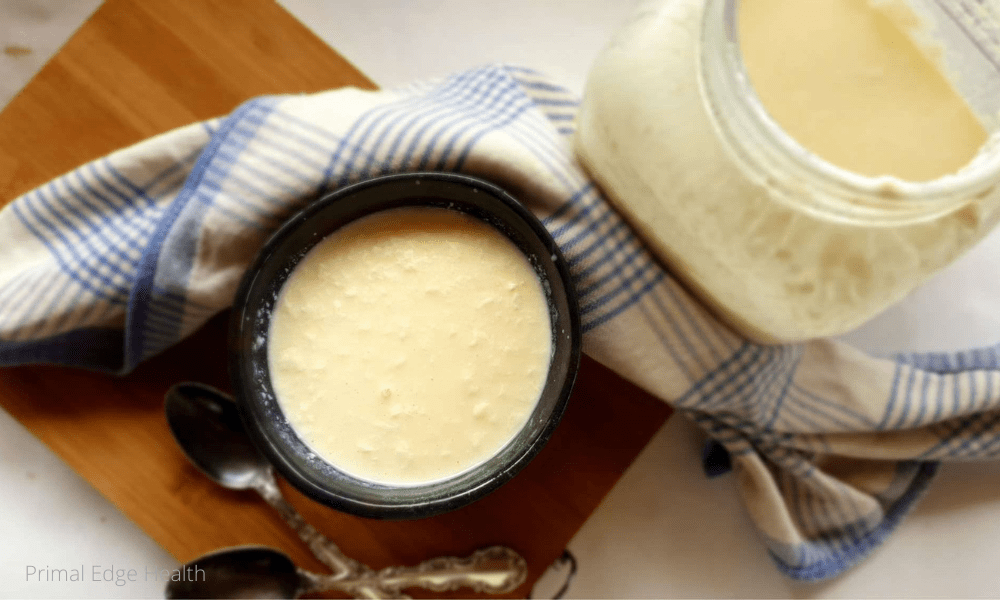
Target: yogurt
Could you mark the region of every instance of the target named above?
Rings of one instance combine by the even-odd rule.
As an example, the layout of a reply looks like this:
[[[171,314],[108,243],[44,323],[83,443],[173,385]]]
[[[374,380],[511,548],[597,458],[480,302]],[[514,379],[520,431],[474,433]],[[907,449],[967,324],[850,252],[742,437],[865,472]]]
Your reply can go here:
[[[387,210],[357,220],[322,240],[302,259],[284,285],[274,309],[268,337],[269,374],[280,406],[297,434],[324,460],[356,478],[389,485],[410,486],[441,480],[467,471],[498,453],[527,423],[546,381],[553,348],[549,307],[541,282],[526,257],[505,235],[478,219],[453,210],[418,207]]]
[[[965,100],[952,87],[939,60],[934,60],[934,47],[921,47],[916,41],[916,30],[922,29],[920,18],[904,0],[741,0],[739,7],[739,40],[743,60],[755,92],[772,118],[805,148],[828,161],[854,173],[869,176],[887,175],[910,181],[926,181],[955,173],[971,162],[987,139],[987,132]]]

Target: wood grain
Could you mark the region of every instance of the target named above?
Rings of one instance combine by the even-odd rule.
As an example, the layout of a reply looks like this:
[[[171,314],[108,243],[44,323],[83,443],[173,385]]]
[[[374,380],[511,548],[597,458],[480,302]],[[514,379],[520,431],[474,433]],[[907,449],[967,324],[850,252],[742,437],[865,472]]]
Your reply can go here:
[[[0,199],[3,203],[83,163],[156,134],[198,120],[226,114],[242,102],[256,95],[315,91],[349,85],[372,88],[374,84],[272,1],[108,0],[0,115]],[[224,364],[226,315],[221,315],[182,343],[123,378],[58,367],[28,366],[6,369],[0,379],[0,404],[181,562],[227,545],[264,544],[282,548],[306,569],[323,570],[274,513],[252,494],[219,489],[189,465],[172,441],[162,413],[163,393],[178,380],[197,380],[228,390]],[[406,522],[371,521],[341,514],[314,503],[284,485],[294,505],[347,552],[374,567],[414,563],[438,555],[465,555],[486,544],[506,544],[524,554],[532,571],[527,583],[510,596],[524,596],[670,413],[668,407],[586,358],[565,418],[546,448],[517,478],[484,500],[458,511],[430,519]]]
[[[258,95],[309,92],[344,86],[375,88],[373,83],[275,3],[264,0],[223,0],[188,2],[180,0],[107,0],[0,115],[0,198],[5,202],[89,160],[179,126],[229,113],[245,100]]]

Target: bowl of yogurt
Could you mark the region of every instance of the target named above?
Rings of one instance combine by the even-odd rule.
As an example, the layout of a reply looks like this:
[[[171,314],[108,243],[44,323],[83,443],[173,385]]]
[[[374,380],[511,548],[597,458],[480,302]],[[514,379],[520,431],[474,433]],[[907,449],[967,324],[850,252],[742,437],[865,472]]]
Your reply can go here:
[[[568,265],[542,223],[507,192],[486,181],[458,174],[420,173],[384,176],[339,189],[294,215],[267,241],[249,267],[236,294],[230,330],[230,374],[239,409],[253,441],[285,479],[312,499],[341,511],[369,518],[410,519],[427,517],[467,505],[509,481],[542,449],[565,411],[580,359],[580,321]]]

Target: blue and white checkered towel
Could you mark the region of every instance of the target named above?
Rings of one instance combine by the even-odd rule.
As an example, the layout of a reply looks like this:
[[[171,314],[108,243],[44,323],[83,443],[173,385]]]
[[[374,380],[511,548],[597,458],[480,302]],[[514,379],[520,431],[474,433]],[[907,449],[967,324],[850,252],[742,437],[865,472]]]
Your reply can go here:
[[[571,149],[577,100],[533,71],[495,65],[389,92],[342,90],[306,96],[263,97],[244,103],[230,117],[184,127],[83,166],[13,201],[0,215],[0,364],[47,362],[124,372],[183,338],[230,304],[245,266],[268,233],[317,194],[376,175],[415,170],[459,171],[492,180],[525,202],[541,217],[569,259],[581,302],[585,352],[671,404],[706,429],[728,453],[746,505],[779,568],[793,578],[818,579],[836,575],[865,556],[885,538],[926,488],[939,460],[988,459],[1000,454],[1000,347],[952,355],[911,355],[892,361],[874,359],[827,339],[791,346],[765,346],[749,342],[715,320],[647,252],[575,161]]]

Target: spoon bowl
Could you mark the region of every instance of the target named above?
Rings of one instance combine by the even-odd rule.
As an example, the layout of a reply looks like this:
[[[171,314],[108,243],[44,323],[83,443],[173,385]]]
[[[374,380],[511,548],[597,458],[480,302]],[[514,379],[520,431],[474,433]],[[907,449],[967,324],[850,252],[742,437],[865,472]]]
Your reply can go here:
[[[207,476],[224,487],[236,490],[256,488],[262,480],[273,478],[272,468],[263,455],[258,452],[244,429],[237,407],[220,391],[202,384],[188,382],[173,386],[167,393],[165,399],[165,409],[168,425],[181,449],[192,463]]]
[[[166,585],[165,597],[169,599],[213,598],[296,598],[303,592],[304,584],[296,566],[286,554],[271,548],[251,546],[219,550],[195,559],[182,567],[185,576],[183,581],[173,580]]]

